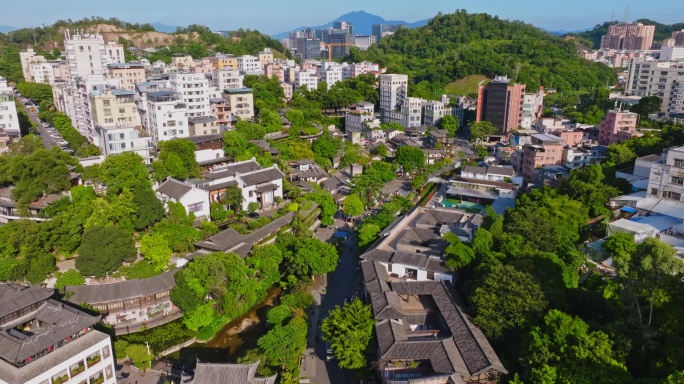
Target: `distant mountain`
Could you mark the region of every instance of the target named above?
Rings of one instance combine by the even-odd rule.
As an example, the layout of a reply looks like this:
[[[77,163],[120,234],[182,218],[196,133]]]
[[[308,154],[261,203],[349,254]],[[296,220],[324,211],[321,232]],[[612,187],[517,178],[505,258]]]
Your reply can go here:
[[[16,27],[8,26],[0,26],[0,33],[7,33],[13,31],[18,29]]]
[[[164,24],[160,22],[154,22],[156,23],[152,23],[152,25],[158,33],[159,32],[168,33],[172,33],[176,31],[177,26],[169,25]]]
[[[353,27],[354,35],[370,35],[372,31],[372,24],[390,24],[405,25],[409,28],[413,28],[426,25],[429,20],[422,20],[411,23],[401,20],[386,20],[380,16],[371,14],[364,11],[354,11],[341,16],[325,24],[316,26],[305,26],[291,29],[291,31],[296,31],[307,28],[318,29],[331,28],[334,22],[343,21],[351,22]],[[280,40],[287,38],[289,35],[289,31],[272,35],[273,38]]]
[[[585,29],[571,30],[553,30],[541,29],[549,33],[560,37],[570,34],[577,34],[582,33],[588,31],[589,31],[593,28],[583,28]]]

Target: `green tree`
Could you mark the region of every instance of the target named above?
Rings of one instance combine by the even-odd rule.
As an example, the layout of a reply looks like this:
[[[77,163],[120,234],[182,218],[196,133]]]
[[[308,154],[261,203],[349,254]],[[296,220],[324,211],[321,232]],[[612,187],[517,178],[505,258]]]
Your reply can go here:
[[[411,173],[424,167],[426,162],[426,157],[424,152],[420,148],[416,148],[407,146],[402,146],[397,149],[396,156],[394,162],[402,167],[405,172]]]
[[[252,213],[256,212],[260,207],[260,204],[257,202],[250,202],[248,205],[248,211]]]
[[[621,269],[618,275],[624,275],[628,273],[628,269],[622,270],[623,268],[627,268],[632,254],[636,251],[637,245],[632,233],[616,232],[609,236],[602,245],[603,249],[612,257],[617,268]]]
[[[242,205],[244,201],[244,197],[242,191],[239,187],[235,185],[230,185],[225,191],[222,196],[224,203],[233,208],[236,213],[242,209]]]
[[[630,110],[631,112],[638,113],[642,119],[646,119],[651,114],[658,112],[661,108],[662,100],[657,96],[649,96],[645,97],[642,97],[637,104],[631,107]]]
[[[222,222],[226,220],[227,216],[227,212],[223,205],[224,204],[222,204],[218,202],[213,202],[210,206],[210,216],[212,221]]]
[[[475,254],[472,249],[465,244],[453,233],[449,232],[443,237],[449,244],[444,252],[445,258],[445,265],[452,269],[456,269],[464,267],[471,263],[475,258]]]
[[[353,217],[357,216],[363,213],[365,209],[365,204],[356,194],[352,194],[347,196],[344,200],[343,208],[343,212],[347,215]]]
[[[637,158],[637,154],[629,147],[623,143],[618,144],[614,143],[609,145],[608,148],[605,165],[608,166],[617,166],[633,162]]]
[[[131,262],[135,260],[137,253],[133,240],[129,232],[113,226],[101,227],[97,226],[89,229],[84,232],[79,250],[79,255],[76,260],[76,267],[83,275],[87,276],[104,277],[107,273],[115,271],[123,262]]]
[[[318,206],[321,210],[321,223],[325,225],[334,225],[333,215],[338,211],[338,207],[333,198],[332,195],[322,190],[318,190],[318,191],[307,193],[306,198],[310,199],[318,204]]]
[[[293,314],[292,310],[287,306],[283,305],[279,305],[270,309],[267,313],[267,321],[269,325],[274,326],[282,326],[285,321],[290,318]]]
[[[187,139],[173,139],[175,140],[162,141],[159,145],[160,149],[159,160],[165,162],[171,154],[175,154],[180,158],[182,165],[182,172],[170,175],[175,178],[184,180],[189,177],[199,177],[198,166],[195,155],[196,144]]]
[[[83,276],[77,271],[73,269],[70,269],[64,272],[58,272],[55,274],[57,279],[54,286],[57,290],[63,291],[65,287],[70,286],[79,286],[85,284],[85,280]]]
[[[411,187],[412,189],[417,191],[421,189],[427,182],[428,180],[427,176],[423,173],[414,176],[413,180],[411,180]]]
[[[283,259],[283,255],[280,249],[273,244],[267,244],[253,247],[252,251],[246,259],[247,264],[256,271],[256,275],[264,282],[264,285],[268,286],[280,280],[280,265]]]
[[[458,129],[460,124],[458,118],[451,115],[445,115],[439,122],[439,128],[447,130],[449,133],[449,137],[456,137],[456,133]]]
[[[144,258],[150,262],[154,267],[155,271],[163,271],[168,265],[172,252],[171,248],[165,238],[158,233],[144,234],[140,240],[140,251]]]
[[[357,298],[341,307],[336,306],[323,321],[321,327],[324,339],[330,343],[330,346],[339,366],[344,369],[360,369],[366,367],[367,361],[365,353],[368,348],[371,339],[373,335],[375,320],[369,305],[365,305]]]
[[[569,196],[573,199],[582,202],[585,206],[590,208],[590,216],[595,217],[601,215],[609,215],[611,212],[604,206],[609,202],[611,198],[618,196],[620,192],[617,188],[607,185],[604,180],[604,174],[601,165],[590,165],[582,169],[576,169],[572,170],[569,177],[563,181],[559,188],[560,192]]]
[[[325,243],[315,238],[300,238],[290,235],[281,235],[276,239],[276,244],[283,254],[285,271],[290,274],[300,277],[320,275],[325,274],[334,270],[338,261],[338,253],[336,248],[331,244]]]
[[[381,229],[378,225],[371,223],[363,223],[359,228],[359,246],[364,247],[369,245],[376,240],[377,236],[381,231]]]
[[[164,212],[164,208],[162,204],[151,189],[138,189],[133,191],[133,204],[135,205],[136,213],[136,217],[133,226],[137,231],[144,230],[162,219]]]
[[[277,326],[270,330],[256,342],[266,358],[268,364],[272,366],[281,367],[289,371],[294,371],[297,367],[299,363],[299,359],[306,347],[306,338],[308,330],[308,324],[306,320],[297,316],[283,326]]]
[[[530,378],[530,383],[623,383],[631,381],[624,364],[619,355],[614,348],[614,343],[607,334],[600,331],[590,332],[588,325],[578,317],[572,317],[556,309],[549,311],[544,318],[544,324],[540,327],[534,327],[530,333],[523,347],[523,362]]]
[[[497,128],[489,122],[485,121],[480,121],[482,122],[470,123],[469,127],[470,131],[470,142],[478,142],[478,140],[484,142],[491,135],[497,132]]]
[[[149,173],[140,156],[133,152],[124,152],[119,154],[108,156],[100,166],[100,178],[107,186],[107,191],[108,195],[118,195],[126,188],[133,192],[140,189],[151,189],[151,183],[149,177]]]
[[[616,272],[633,296],[637,311],[639,324],[650,326],[653,319],[653,308],[669,301],[670,295],[669,287],[677,279],[676,275],[684,272],[684,262],[676,257],[676,251],[672,246],[654,238],[648,238],[636,246],[636,250],[630,256],[624,255],[614,260],[616,264]],[[648,309],[642,308],[639,300],[646,301]],[[643,312],[648,310],[648,316]]]
[[[148,353],[146,346],[141,344],[131,344],[126,347],[125,351],[126,355],[131,361],[136,366],[144,371],[148,369],[150,364],[153,359],[152,355]]]
[[[494,267],[479,284],[471,298],[474,316],[473,320],[483,331],[488,337],[500,337],[508,332],[518,329],[524,329],[525,325],[541,316],[546,307],[547,303],[539,283],[533,276],[528,273],[516,270],[512,265]]]

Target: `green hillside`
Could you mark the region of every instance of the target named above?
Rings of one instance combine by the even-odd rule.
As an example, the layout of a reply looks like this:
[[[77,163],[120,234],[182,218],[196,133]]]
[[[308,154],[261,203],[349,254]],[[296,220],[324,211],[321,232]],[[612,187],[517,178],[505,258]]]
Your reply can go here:
[[[380,43],[363,52],[354,50],[347,59],[351,61],[366,60],[374,61],[388,68],[389,73],[408,73],[414,84],[424,81],[443,86],[469,75],[478,74],[491,78],[497,75],[506,75],[526,84],[532,90],[542,85],[561,90],[588,89],[616,81],[614,71],[604,65],[587,61],[577,56],[575,45],[529,24],[518,21],[509,21],[485,14],[470,14],[462,10],[452,14],[438,15],[423,27],[412,29],[401,29],[391,36],[382,39]]]

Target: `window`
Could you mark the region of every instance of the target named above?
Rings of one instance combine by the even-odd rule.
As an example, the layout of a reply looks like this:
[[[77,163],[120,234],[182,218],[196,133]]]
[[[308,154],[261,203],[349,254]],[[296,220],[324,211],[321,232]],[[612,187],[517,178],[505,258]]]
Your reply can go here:
[[[193,212],[197,212],[202,210],[203,208],[203,202],[198,202],[200,203],[196,203],[188,205],[188,211]]]
[[[651,195],[655,196],[659,196],[658,195],[659,190],[655,188],[652,188],[651,191]]]
[[[672,177],[671,179],[671,183],[673,184],[680,185],[684,185],[684,178],[680,177]]]
[[[667,191],[664,191],[662,197],[665,198],[675,200],[680,200],[681,198],[681,194],[679,193]]]
[[[674,159],[674,166],[678,168],[684,168],[684,159]]]

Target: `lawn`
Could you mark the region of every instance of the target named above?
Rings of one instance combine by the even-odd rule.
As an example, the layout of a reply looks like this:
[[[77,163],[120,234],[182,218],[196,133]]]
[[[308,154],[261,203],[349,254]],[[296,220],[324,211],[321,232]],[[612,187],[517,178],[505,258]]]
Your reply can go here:
[[[463,78],[450,83],[444,87],[445,91],[450,94],[459,95],[476,96],[478,89],[478,85],[481,81],[485,80],[485,81],[489,80],[486,76],[482,75],[470,75]]]

